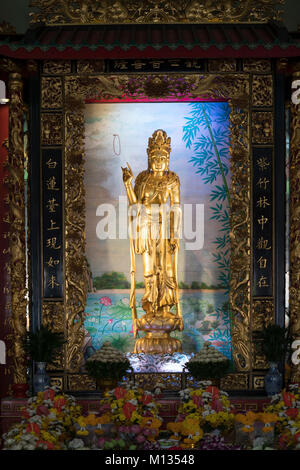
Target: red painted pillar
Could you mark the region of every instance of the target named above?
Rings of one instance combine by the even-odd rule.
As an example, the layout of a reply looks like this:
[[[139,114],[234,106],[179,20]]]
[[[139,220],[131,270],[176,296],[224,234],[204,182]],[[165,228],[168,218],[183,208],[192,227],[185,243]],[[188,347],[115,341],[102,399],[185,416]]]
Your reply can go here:
[[[8,236],[9,232],[8,209],[9,197],[7,181],[8,175],[8,171],[6,165],[7,157],[8,153],[7,148],[9,129],[9,105],[0,105],[0,398],[11,395],[12,394],[13,372],[13,359],[11,355],[13,350],[13,333],[10,301],[9,264],[9,255],[8,251],[9,245],[9,240]],[[3,359],[3,349],[5,349],[5,354]]]

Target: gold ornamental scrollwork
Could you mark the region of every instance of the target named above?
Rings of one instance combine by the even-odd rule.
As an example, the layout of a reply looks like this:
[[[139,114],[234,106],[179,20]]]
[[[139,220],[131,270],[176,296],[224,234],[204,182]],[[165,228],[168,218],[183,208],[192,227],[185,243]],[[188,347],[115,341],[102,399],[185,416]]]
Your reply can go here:
[[[96,389],[96,384],[94,380],[92,379],[87,375],[74,374],[70,374],[69,376],[68,374],[68,382],[67,386],[68,390],[72,392],[88,390],[95,391]]]
[[[222,23],[253,22],[267,22],[271,20],[280,21],[282,16],[284,0],[227,0],[221,2],[218,0],[121,0],[112,2],[105,0],[50,0],[46,2],[42,0],[31,0],[30,4],[31,10],[30,14],[31,23],[62,24],[128,24],[132,23],[139,24],[168,23]]]
[[[49,146],[61,145],[63,142],[63,118],[62,114],[54,114],[42,113],[41,118],[41,139],[42,145]]]
[[[41,107],[44,108],[54,109],[61,108],[63,103],[62,86],[62,79],[59,77],[42,77],[41,86]]]
[[[243,59],[243,71],[248,72],[270,72],[271,70],[271,61],[268,59]]]
[[[10,261],[10,277],[11,299],[12,322],[14,333],[14,383],[26,383],[26,365],[25,354],[23,348],[23,339],[26,333],[26,320],[27,298],[28,293],[26,285],[26,255],[25,232],[25,198],[24,175],[24,132],[23,128],[24,122],[23,84],[21,75],[17,73],[12,73],[9,77],[9,96],[10,100],[9,119],[9,137],[8,160],[9,192],[10,196],[9,205],[10,237],[9,235]]]
[[[43,74],[59,75],[63,75],[71,73],[71,61],[53,60],[45,60],[43,63]]]
[[[64,323],[65,319],[64,304],[61,302],[48,301],[50,302],[43,302],[42,309],[42,324],[47,327],[51,328],[52,331],[57,332],[64,332]]]
[[[290,141],[290,284],[289,297],[290,311],[291,335],[294,340],[300,338],[300,195],[299,191],[300,185],[300,104],[297,104],[292,101],[290,107],[291,116],[290,121],[291,136]],[[300,382],[300,365],[292,365],[291,378],[291,382]],[[292,81],[300,80],[300,63],[298,63],[292,76]]]
[[[252,142],[256,144],[273,144],[273,112],[264,112],[256,111],[252,113]]]
[[[65,118],[65,275],[66,279],[65,314],[67,340],[66,351],[66,370],[71,371],[78,371],[82,362],[82,347],[84,336],[83,322],[87,295],[85,247],[85,201],[84,176],[84,125],[83,104],[76,95],[66,101]]]
[[[230,302],[231,307],[233,355],[237,371],[246,371],[251,369],[250,292],[250,270],[251,266],[250,249],[250,166],[249,133],[250,124],[249,103],[249,76],[245,74],[233,74],[223,75],[205,74],[197,75],[171,74],[164,83],[164,75],[158,75],[149,77],[140,75],[120,76],[116,75],[94,76],[71,75],[65,78],[65,246],[66,298],[65,302],[66,328],[68,340],[66,358],[67,371],[78,372],[83,362],[82,346],[84,337],[84,312],[87,293],[85,251],[85,211],[84,174],[84,101],[95,98],[107,100],[117,98],[122,101],[124,96],[134,99],[140,96],[148,96],[147,91],[158,100],[166,97],[166,89],[169,96],[175,96],[178,91],[178,84],[181,83],[182,96],[194,98],[206,96],[228,99],[231,108],[230,119],[231,140],[230,144],[232,181],[230,190],[231,248],[231,269]],[[241,388],[247,388],[248,381],[243,374]]]
[[[271,75],[254,75],[253,78],[252,90],[252,94],[253,106],[260,107],[268,107],[272,106],[273,102],[273,80]]]
[[[235,373],[237,374],[230,374],[225,377],[221,380],[221,388],[224,390],[246,390],[249,386],[249,379],[247,374],[241,374]]]

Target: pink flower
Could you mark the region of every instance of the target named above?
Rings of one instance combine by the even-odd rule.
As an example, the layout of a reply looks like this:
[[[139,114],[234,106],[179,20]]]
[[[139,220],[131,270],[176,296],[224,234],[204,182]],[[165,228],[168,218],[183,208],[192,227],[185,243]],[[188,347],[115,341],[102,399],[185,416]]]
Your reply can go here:
[[[138,443],[142,443],[147,439],[142,435],[141,434],[136,437],[136,440]]]
[[[139,425],[133,425],[130,427],[130,431],[134,434],[138,434],[139,433],[141,429]]]
[[[98,441],[99,447],[102,447],[100,448],[104,447],[105,441],[105,439],[104,438],[100,438]]]
[[[113,321],[113,319],[109,319],[108,322],[110,325]]]
[[[50,413],[48,408],[46,406],[42,405],[41,405],[37,407],[36,412],[39,416],[44,416],[42,415],[46,416]]]
[[[101,298],[99,302],[104,305],[107,306],[111,306],[112,304],[112,302],[110,298],[106,296],[105,296]]]

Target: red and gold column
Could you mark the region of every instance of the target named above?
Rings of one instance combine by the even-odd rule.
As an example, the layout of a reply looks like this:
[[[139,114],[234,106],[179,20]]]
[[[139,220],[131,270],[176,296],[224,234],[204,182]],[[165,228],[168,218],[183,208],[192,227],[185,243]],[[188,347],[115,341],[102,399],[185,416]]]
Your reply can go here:
[[[26,314],[27,304],[26,271],[25,219],[24,164],[24,118],[23,85],[21,73],[12,72],[9,76],[9,97],[10,101],[9,118],[9,147],[8,166],[9,188],[10,199],[9,200],[9,212],[10,232],[9,236],[11,293],[11,301],[12,323],[14,334],[14,384],[26,383],[26,361],[22,343],[26,333]]]

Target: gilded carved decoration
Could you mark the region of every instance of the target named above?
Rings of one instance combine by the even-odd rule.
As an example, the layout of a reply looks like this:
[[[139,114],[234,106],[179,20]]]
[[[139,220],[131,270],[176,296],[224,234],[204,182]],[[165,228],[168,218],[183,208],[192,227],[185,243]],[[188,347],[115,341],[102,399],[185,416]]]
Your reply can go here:
[[[54,114],[43,113],[41,116],[41,141],[42,145],[59,145],[63,143],[63,135],[62,131],[63,127],[63,119],[61,114]]]
[[[9,23],[5,21],[2,21],[0,24],[0,34],[16,34],[16,28]]]
[[[47,301],[49,302],[43,302],[42,307],[42,321],[43,325],[50,327],[52,331],[57,332],[64,332],[64,327],[65,317],[64,306],[63,302]]]
[[[267,107],[272,106],[273,102],[273,81],[271,75],[254,75],[253,78],[252,90],[253,100],[253,106],[261,107],[262,106]]]
[[[257,331],[261,330],[274,322],[275,318],[274,306],[274,302],[271,300],[255,300],[253,303],[252,327],[252,331]]]
[[[63,103],[62,86],[62,79],[59,77],[43,77],[41,84],[41,107],[50,109],[61,108]]]
[[[43,63],[43,73],[45,74],[62,75],[66,74],[71,73],[71,61],[49,60],[45,60]]]
[[[270,72],[271,70],[271,63],[269,59],[243,59],[243,70],[246,72]]]
[[[264,389],[265,384],[264,386],[265,381],[264,376],[254,376],[253,379],[253,386],[254,390]]]
[[[71,374],[68,376],[68,380],[67,389],[72,392],[73,391],[92,390],[90,391],[96,390],[96,382],[87,375]]]
[[[300,194],[299,190],[300,186],[300,104],[291,103],[290,108],[291,116],[290,160],[290,289],[289,294],[291,330],[292,339],[300,340],[300,249]],[[292,382],[300,382],[300,366],[293,365],[291,375]],[[299,63],[298,67],[292,76],[292,80],[300,80]]]
[[[209,72],[235,72],[236,70],[236,60],[234,59],[212,59],[208,60],[208,68]]]
[[[146,390],[153,390],[156,386],[160,386],[164,389],[168,390],[177,391],[181,390],[183,387],[183,378],[184,374],[178,373],[144,373],[138,373],[133,375],[133,380],[136,386],[140,387]]]
[[[77,63],[77,72],[80,73],[86,73],[84,74],[91,73],[100,73],[104,72],[104,68],[105,64],[104,60],[78,60]]]
[[[273,112],[264,112],[256,111],[252,113],[252,142],[256,144],[272,144],[273,140]]]
[[[76,95],[71,99],[67,100],[65,111],[65,277],[66,281],[65,290],[65,306],[67,343],[66,348],[66,370],[71,371],[78,371],[82,362],[82,347],[84,336],[83,323],[87,294],[85,248],[85,203],[84,174],[84,126],[83,103],[76,101]]]
[[[10,277],[11,299],[12,322],[14,333],[14,383],[26,383],[26,362],[22,343],[26,330],[26,315],[27,301],[26,274],[26,256],[25,233],[25,205],[24,200],[25,196],[24,181],[24,139],[23,134],[24,116],[23,89],[22,76],[16,72],[9,75],[9,95],[10,101],[9,124],[9,143],[8,164],[9,186],[10,199],[9,204],[9,211],[10,233],[9,237],[10,247]]]
[[[225,378],[221,379],[221,389],[226,390],[244,390],[248,389],[249,383],[248,374],[241,374],[235,373],[237,374],[230,374],[225,377]]]
[[[82,360],[82,353],[84,310],[87,293],[87,288],[84,282],[85,258],[85,219],[84,214],[85,210],[83,176],[84,172],[84,101],[92,98],[103,99],[128,97],[136,99],[146,96],[160,99],[166,96],[181,96],[223,98],[229,99],[231,110],[230,120],[231,140],[230,149],[232,158],[231,166],[232,180],[230,193],[231,203],[231,273],[230,300],[233,323],[232,334],[235,364],[238,371],[249,371],[251,366],[250,302],[250,173],[249,130],[249,76],[244,74],[233,74],[222,76],[205,74],[199,75],[194,74],[188,75],[167,75],[143,76],[139,75],[121,76],[116,75],[92,77],[75,75],[65,78],[65,223],[66,277],[66,328],[68,339],[66,358],[67,370],[75,372],[79,370]],[[242,375],[242,384],[248,383],[246,375]]]
[[[64,390],[63,383],[63,378],[61,377],[50,377],[50,386],[53,387],[55,386],[56,387],[60,390],[62,391]]]
[[[42,0],[31,0],[30,6],[31,23],[39,23],[43,22],[50,25],[57,24],[114,24],[131,23],[142,24],[165,23],[220,23],[225,22],[229,23],[246,22],[267,22],[271,20],[277,21],[281,19],[284,0],[241,0],[226,0],[222,2],[215,0],[122,0],[111,2],[104,0],[50,0],[46,2]]]

